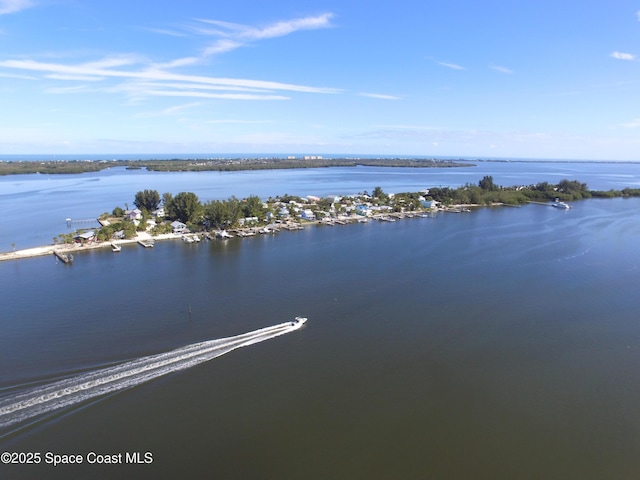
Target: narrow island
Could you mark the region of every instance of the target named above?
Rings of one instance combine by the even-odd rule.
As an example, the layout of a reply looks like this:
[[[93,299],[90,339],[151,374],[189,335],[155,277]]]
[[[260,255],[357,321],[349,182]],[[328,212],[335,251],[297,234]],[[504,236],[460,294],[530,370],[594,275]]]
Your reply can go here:
[[[132,208],[116,206],[111,213],[105,212],[97,219],[101,226],[97,229],[82,229],[72,233],[64,233],[54,238],[53,245],[0,253],[0,261],[54,254],[65,263],[71,263],[73,252],[96,248],[110,248],[117,253],[123,244],[136,242],[147,248],[154,246],[154,240],[179,239],[187,243],[199,242],[203,239],[224,239],[274,233],[284,230],[298,230],[307,225],[341,225],[372,220],[395,221],[399,218],[429,216],[436,212],[466,212],[475,207],[490,206],[520,206],[529,202],[569,209],[567,202],[593,198],[640,197],[640,188],[602,191],[588,189],[587,184],[574,180],[562,180],[556,186],[544,181],[535,185],[505,187],[496,185],[491,176],[484,176],[477,185],[467,184],[458,188],[440,187],[426,189],[418,192],[386,193],[378,186],[370,193],[366,191],[357,194],[322,198],[310,195],[304,198],[286,194],[264,200],[255,195],[240,199],[234,196],[224,200],[212,200],[202,203],[194,192],[165,193],[161,196],[155,189],[136,192]]]
[[[366,166],[389,167],[438,168],[465,167],[472,167],[476,165],[462,159],[458,160],[391,158],[325,158],[321,156],[311,156],[279,158],[205,158],[158,160],[55,160],[23,161],[16,160],[0,161],[0,175],[29,174],[75,174],[99,171],[116,167],[124,167],[129,170],[145,169],[149,171],[166,172],[233,171],[312,168],[349,167]]]

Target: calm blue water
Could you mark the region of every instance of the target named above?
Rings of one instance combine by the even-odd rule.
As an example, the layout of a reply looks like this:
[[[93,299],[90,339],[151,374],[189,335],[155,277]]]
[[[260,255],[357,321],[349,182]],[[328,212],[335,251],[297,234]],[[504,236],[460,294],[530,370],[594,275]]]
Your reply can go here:
[[[153,250],[130,246],[119,253],[92,251],[78,254],[73,266],[64,266],[47,257],[0,263],[0,398],[22,389],[206,340],[234,335],[289,320],[298,314],[310,317],[307,327],[123,391],[64,408],[0,432],[0,450],[67,454],[152,452],[152,465],[1,466],[2,478],[281,478],[384,479],[388,478],[559,479],[635,478],[640,470],[640,295],[640,199],[578,201],[566,212],[534,204],[520,208],[484,208],[468,214],[441,214],[437,218],[313,228],[271,236],[189,245],[174,241],[158,242]],[[609,185],[624,174],[615,172],[596,180]],[[359,182],[344,178],[341,185]],[[318,190],[334,186],[317,184]]]

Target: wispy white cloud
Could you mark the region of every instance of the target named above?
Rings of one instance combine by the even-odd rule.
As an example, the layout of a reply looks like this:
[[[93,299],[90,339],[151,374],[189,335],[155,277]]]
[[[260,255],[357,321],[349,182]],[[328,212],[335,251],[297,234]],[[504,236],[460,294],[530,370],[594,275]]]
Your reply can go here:
[[[436,63],[440,65],[451,69],[458,70],[466,70],[466,68],[460,65],[452,63],[437,61]]]
[[[0,72],[0,77],[7,78],[13,78],[27,80],[37,80],[38,78],[33,76],[17,74],[5,73]]]
[[[179,31],[174,29],[160,28],[151,28],[143,27],[142,30],[143,30],[163,35],[178,37],[187,37],[189,34],[183,31]]]
[[[372,98],[386,100],[400,100],[401,98],[402,97],[396,96],[383,94],[369,93],[361,92],[357,94],[359,96]]]
[[[15,13],[33,6],[33,3],[29,0],[0,0],[0,15]]]
[[[91,91],[88,87],[84,85],[74,85],[76,86],[54,87],[49,87],[44,90],[45,93],[52,94],[70,94],[81,93],[81,92],[85,93]]]
[[[100,61],[75,65],[41,62],[33,60],[5,60],[0,62],[0,67],[25,71],[42,72],[49,77],[53,75],[64,76],[68,79],[72,78],[93,77],[116,78],[157,82],[166,82],[190,84],[193,89],[201,90],[204,86],[216,87],[223,89],[234,90],[239,88],[246,89],[255,89],[269,92],[274,91],[281,91],[328,94],[342,92],[338,89],[291,84],[269,81],[234,78],[224,78],[174,73],[166,70],[154,68],[144,65],[137,65],[137,69],[124,70],[103,67]],[[218,94],[194,91],[189,92],[183,91],[167,90],[174,85],[168,84],[159,90],[156,85],[148,90],[138,89],[138,95],[161,96],[170,96],[172,92],[177,96],[197,96],[205,98],[223,98],[245,100],[251,99],[262,100],[281,100],[289,97],[274,95]],[[119,65],[131,66],[131,61],[120,60]],[[115,59],[112,63],[118,63]]]
[[[640,20],[640,11],[639,9],[636,13],[636,15],[639,22]]]
[[[514,73],[512,69],[502,66],[492,64],[491,63],[490,68],[498,72],[505,74],[512,74]]]
[[[251,44],[256,41],[286,36],[298,31],[318,29],[331,27],[332,13],[324,13],[319,15],[299,18],[285,21],[281,21],[261,27],[240,24],[211,19],[196,19],[194,24],[187,25],[182,28],[194,35],[209,37],[217,37],[218,39],[203,50],[203,57],[207,57],[225,53],[242,47]],[[176,34],[170,31],[155,30],[161,33]]]
[[[210,29],[206,29],[200,26],[194,26],[190,27],[191,29],[204,34],[209,35],[216,35],[223,36],[227,35],[229,31],[233,31],[239,33],[246,31],[249,27],[245,25],[241,24],[211,19],[206,19],[200,18],[196,21],[209,25],[213,25],[221,28],[214,30]]]
[[[203,53],[204,57],[225,53],[234,50],[241,47],[245,45],[245,43],[230,39],[220,39],[206,48]]]
[[[187,66],[191,65],[196,64],[202,60],[202,57],[197,57],[191,56],[193,57],[185,57],[172,60],[168,62],[158,63],[153,64],[154,68],[161,69],[169,69]]]
[[[149,90],[145,91],[145,96],[185,97],[191,97],[217,99],[238,100],[289,100],[290,97],[279,95],[265,95],[234,93],[216,93],[197,91],[156,90]]]
[[[199,19],[199,22],[215,26],[220,28],[214,30],[208,29],[199,29],[198,31],[203,34],[241,39],[254,40],[280,37],[288,35],[297,31],[323,28],[327,28],[331,26],[332,13],[325,13],[317,16],[307,17],[284,21],[280,21],[262,28],[216,20],[203,19]]]
[[[199,55],[187,56],[159,63],[137,54],[110,55],[93,61],[72,64],[58,59],[53,61],[43,61],[32,59],[20,59],[0,60],[0,69],[31,73],[38,72],[42,78],[66,81],[95,82],[94,91],[123,92],[133,101],[154,96],[192,97],[243,100],[287,100],[291,98],[281,92],[294,92],[324,94],[342,93],[341,89],[238,78],[225,78],[177,73],[177,69],[200,63],[208,57],[230,51],[260,40],[284,36],[298,31],[331,27],[332,13],[317,15],[273,23],[262,27],[258,27],[214,20],[195,19],[196,24],[182,28],[189,33],[217,37],[215,41],[204,48]],[[49,87],[45,93],[57,93],[71,91],[68,87],[56,88]],[[25,5],[18,0],[12,2],[0,0],[0,6]],[[376,98],[394,99],[393,97],[380,95]],[[161,31],[166,35],[170,31]]]
[[[59,80],[82,81],[91,81],[95,82],[104,80],[104,77],[92,76],[88,75],[70,74],[50,74],[45,76],[46,78]]]
[[[633,54],[615,51],[610,54],[611,57],[616,59],[623,60],[631,61],[636,60],[636,56]]]
[[[93,68],[97,69],[110,68],[134,65],[141,63],[145,61],[144,57],[134,54],[123,55],[110,55],[98,60],[81,64],[81,66],[88,68]]]
[[[126,92],[131,95],[138,94],[143,95],[146,90],[150,89],[165,88],[169,88],[181,90],[195,90],[236,91],[262,93],[270,93],[272,90],[239,86],[229,86],[200,84],[185,82],[169,82],[157,81],[135,80],[123,82],[123,83],[115,87],[108,89],[112,92]]]
[[[318,16],[301,18],[288,21],[281,21],[261,29],[251,29],[244,32],[242,36],[253,39],[258,39],[273,38],[288,35],[297,31],[324,28],[329,27],[333,13],[325,13]]]

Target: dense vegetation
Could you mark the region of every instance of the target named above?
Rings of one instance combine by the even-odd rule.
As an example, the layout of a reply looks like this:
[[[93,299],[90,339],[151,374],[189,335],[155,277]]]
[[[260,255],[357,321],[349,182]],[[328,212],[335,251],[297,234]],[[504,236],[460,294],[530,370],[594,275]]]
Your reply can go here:
[[[480,205],[499,204],[517,205],[535,201],[547,202],[556,199],[563,201],[573,201],[595,197],[604,198],[631,196],[640,196],[640,189],[626,188],[622,190],[597,191],[588,189],[587,184],[572,180],[562,180],[556,186],[546,182],[542,182],[535,185],[506,187],[495,185],[491,176],[486,176],[476,185],[467,184],[454,189],[446,187],[442,188],[430,188],[428,194],[431,198],[446,205],[455,204],[476,204]]]
[[[305,168],[369,166],[396,167],[459,167],[474,166],[470,162],[428,159],[325,159],[319,158],[307,159],[303,158],[287,159],[278,158],[258,159],[240,159],[201,159],[145,160],[57,161],[6,161],[0,162],[0,175],[41,173],[42,174],[69,174],[98,171],[113,167],[125,167],[129,169],[138,169],[145,168],[150,171],[228,171]]]

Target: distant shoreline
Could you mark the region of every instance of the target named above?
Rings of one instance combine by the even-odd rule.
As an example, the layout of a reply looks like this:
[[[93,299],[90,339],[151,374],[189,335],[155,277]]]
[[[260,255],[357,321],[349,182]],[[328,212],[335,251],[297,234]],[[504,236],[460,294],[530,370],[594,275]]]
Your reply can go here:
[[[27,161],[13,160],[0,160],[0,175],[35,174],[76,174],[101,171],[109,168],[122,167],[132,170],[146,169],[147,171],[164,172],[232,171],[318,168],[371,166],[401,168],[440,168],[475,167],[473,163],[464,159],[454,160],[419,158],[324,158],[320,156],[308,156],[300,158],[208,158],[153,160],[34,160]]]

